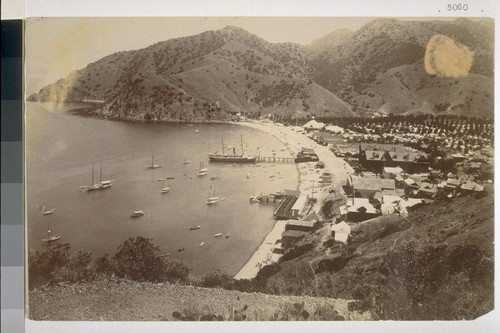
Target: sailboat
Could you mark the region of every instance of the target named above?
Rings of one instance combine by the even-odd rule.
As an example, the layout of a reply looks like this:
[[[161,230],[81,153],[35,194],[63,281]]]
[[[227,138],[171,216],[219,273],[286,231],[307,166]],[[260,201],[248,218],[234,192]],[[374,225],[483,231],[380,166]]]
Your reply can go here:
[[[55,241],[61,238],[61,236],[59,235],[51,235],[50,227],[47,232],[47,238],[42,239],[43,242],[50,242]]]
[[[234,147],[232,153],[225,153],[224,146],[223,137],[221,137],[222,149],[222,153],[209,154],[209,160],[212,162],[223,162],[246,163],[256,162],[256,156],[251,155],[245,155],[244,153],[242,135],[241,138],[241,154],[237,154]]]
[[[208,170],[208,168],[204,167],[204,163],[202,162],[200,162],[200,166],[199,170],[197,174],[199,176],[203,176],[207,174]]]
[[[215,195],[215,186],[214,189],[213,196],[210,196],[210,192],[209,190],[209,195],[208,199],[206,203],[207,205],[211,205],[217,203],[219,201],[219,197]]]
[[[44,205],[41,211],[41,214],[44,215],[49,215],[54,213],[55,209],[55,208],[48,210],[46,210],[46,206]]]
[[[111,186],[111,180],[102,181],[102,163],[101,161],[100,168],[100,176],[99,183],[94,183],[94,162],[92,165],[92,186],[91,184],[88,188],[87,186],[87,191],[101,190],[103,189],[110,188]]]
[[[154,169],[161,168],[161,165],[159,163],[155,163],[154,160],[154,156],[152,156],[152,159],[151,166],[148,167],[148,169]]]

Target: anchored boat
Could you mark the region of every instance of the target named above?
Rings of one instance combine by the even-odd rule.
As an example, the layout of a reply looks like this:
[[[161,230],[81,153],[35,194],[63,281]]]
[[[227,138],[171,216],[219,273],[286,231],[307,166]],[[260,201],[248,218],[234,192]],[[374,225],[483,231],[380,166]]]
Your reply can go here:
[[[141,210],[134,210],[132,214],[131,215],[132,218],[140,217],[140,216],[144,215],[144,212]]]
[[[209,154],[209,160],[212,162],[220,162],[243,163],[251,163],[256,161],[256,156],[245,155],[244,153],[242,135],[241,138],[241,154],[237,154],[234,147],[232,153],[226,153],[224,149],[223,137],[221,137],[222,147],[222,153],[217,152],[213,154]]]

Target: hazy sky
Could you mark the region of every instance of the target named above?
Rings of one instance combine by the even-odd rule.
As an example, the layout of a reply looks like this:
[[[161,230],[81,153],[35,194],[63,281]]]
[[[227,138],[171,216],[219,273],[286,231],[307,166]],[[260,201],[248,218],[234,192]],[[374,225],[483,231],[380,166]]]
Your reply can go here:
[[[293,42],[306,45],[315,39],[341,28],[357,30],[374,18],[300,18],[244,17],[222,18],[212,17],[208,18],[196,17],[184,18],[180,17],[158,18],[40,18],[28,19],[25,32],[26,76],[26,94],[37,92],[42,87],[68,75],[72,71],[82,68],[88,64],[117,51],[140,49],[155,43],[173,38],[194,35],[205,31],[220,29],[228,25],[238,26],[270,42]]]

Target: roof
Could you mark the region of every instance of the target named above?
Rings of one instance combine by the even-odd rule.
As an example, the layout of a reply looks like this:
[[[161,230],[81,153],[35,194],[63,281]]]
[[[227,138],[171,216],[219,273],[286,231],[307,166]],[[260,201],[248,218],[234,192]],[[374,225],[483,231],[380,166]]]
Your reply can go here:
[[[334,240],[339,242],[346,243],[347,243],[348,237],[349,235],[345,233],[338,233],[336,232],[334,236]]]
[[[462,184],[460,187],[461,189],[466,190],[475,191],[480,192],[484,190],[484,186],[482,186],[474,182],[469,182]]]
[[[301,194],[295,203],[292,208],[292,210],[301,210],[305,206],[308,196],[306,195]]]
[[[348,224],[344,221],[340,222],[331,226],[332,231],[334,231],[337,233],[343,233],[350,234],[351,230],[351,228],[349,224]]]
[[[460,180],[450,178],[449,177],[446,183],[446,184],[450,186],[454,186],[455,187],[460,185]]]
[[[405,153],[397,152],[393,152],[389,153],[390,158],[395,162],[405,162],[403,163],[411,162],[417,162],[421,159],[427,159],[427,155],[423,153],[409,152],[403,152]]]
[[[309,233],[305,231],[291,230],[287,230],[282,233],[282,237],[286,237],[297,238],[305,235]]]
[[[368,143],[360,143],[359,146],[362,151],[369,150],[383,151],[394,152],[405,152],[406,150],[404,146],[400,144],[394,145],[396,144],[388,144]]]
[[[383,189],[395,189],[395,183],[394,179],[372,178],[366,178],[354,176],[351,176],[350,182],[353,187],[358,190],[369,190],[380,191]]]
[[[373,205],[369,203],[369,199],[363,198],[354,198],[354,204],[351,199],[347,201],[347,212],[357,213],[361,212],[362,208],[364,208],[366,213],[372,214],[376,214],[378,212],[377,211]]]
[[[306,221],[311,221],[318,222],[320,219],[318,215],[317,215],[315,211],[313,211],[313,212],[306,216],[303,220]]]
[[[383,161],[385,160],[384,155],[385,157],[385,153],[384,151],[372,150],[366,150],[365,153],[366,160],[375,161]]]
[[[288,220],[285,225],[287,225],[303,227],[313,228],[314,226],[315,221],[294,220]]]
[[[397,175],[403,172],[404,170],[402,168],[398,167],[384,167],[384,172],[386,173],[393,174]]]

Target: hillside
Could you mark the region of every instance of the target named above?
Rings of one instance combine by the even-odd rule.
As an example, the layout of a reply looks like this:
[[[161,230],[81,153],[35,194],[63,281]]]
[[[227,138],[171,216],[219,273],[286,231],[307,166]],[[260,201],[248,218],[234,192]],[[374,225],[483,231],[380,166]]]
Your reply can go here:
[[[32,291],[29,298],[30,318],[34,320],[66,320],[81,321],[95,320],[120,321],[223,320],[370,320],[369,312],[348,311],[349,300],[308,297],[267,295],[258,293],[246,293],[235,291],[170,284],[141,283],[125,280],[111,280],[76,284],[65,284],[55,287],[46,287]]]
[[[134,120],[177,120],[186,121],[227,120],[237,113],[253,116],[272,114],[293,117],[323,116],[334,117],[368,115],[374,112],[406,114],[415,113],[440,113],[486,117],[493,117],[493,81],[494,29],[492,21],[461,19],[450,21],[403,21],[395,19],[376,19],[354,32],[346,29],[340,29],[315,40],[306,46],[290,43],[271,43],[240,28],[229,26],[216,31],[208,31],[194,36],[172,39],[160,42],[140,50],[115,53],[72,73],[67,77],[41,89],[38,93],[29,96],[28,101],[64,101],[103,100],[104,104],[96,115],[112,118]],[[473,62],[469,74],[450,77],[425,70],[424,59],[429,42],[435,35],[442,35],[456,47],[467,51]],[[440,55],[443,63],[453,63],[448,57],[452,52],[445,52]]]
[[[333,243],[324,227],[302,240],[277,264],[260,273],[262,289],[274,293],[283,294],[316,295],[360,300],[357,309],[369,309],[374,312],[374,318],[407,320],[460,319],[473,319],[493,310],[494,217],[493,213],[494,197],[491,191],[487,196],[481,198],[470,196],[457,198],[451,201],[441,200],[417,209],[407,218],[396,216],[383,216],[361,224],[351,232],[353,237],[352,242],[346,246]]]
[[[313,80],[339,96],[354,107],[361,110],[380,111],[387,113],[441,112],[440,105],[447,105],[446,113],[488,117],[493,117],[493,63],[494,31],[492,21],[473,21],[466,19],[459,19],[452,21],[401,21],[393,19],[378,19],[369,23],[339,43],[314,47],[322,51],[311,61],[316,69]],[[474,53],[473,65],[469,75],[452,79],[430,75],[424,71],[423,61],[428,41],[436,34],[442,34],[465,46]],[[447,90],[450,80],[454,86],[452,91]],[[398,76],[394,79],[395,71]]]
[[[232,113],[265,114],[271,113],[278,114],[299,111],[305,114],[320,114],[329,113],[340,116],[353,115],[350,106],[328,91],[308,79],[312,69],[308,60],[313,56],[306,48],[290,43],[270,43],[239,28],[227,27],[217,31],[209,31],[195,36],[173,39],[155,44],[140,50],[120,53],[100,60],[43,89],[38,93],[29,97],[30,101],[101,99],[106,102],[98,114],[110,118],[141,120],[226,120]]]

